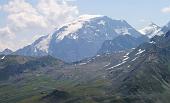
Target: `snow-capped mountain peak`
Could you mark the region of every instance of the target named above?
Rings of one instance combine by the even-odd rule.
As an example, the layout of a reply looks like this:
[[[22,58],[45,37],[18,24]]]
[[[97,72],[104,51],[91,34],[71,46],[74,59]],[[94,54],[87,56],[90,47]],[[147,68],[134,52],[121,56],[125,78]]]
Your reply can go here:
[[[100,31],[104,32],[103,30],[108,28],[109,29],[111,30],[112,28],[112,31],[104,33],[104,34],[108,39],[110,35],[113,35],[109,33],[113,32],[116,35],[121,35],[130,34],[128,35],[134,34],[131,36],[140,36],[140,33],[136,31],[135,30],[135,29],[128,24],[125,20],[114,20],[106,16],[100,15],[81,15],[75,20],[69,23],[62,25],[62,27],[57,30],[56,34],[57,42],[58,42],[64,39],[65,37],[73,39],[84,38],[91,40],[91,38],[94,38],[94,36],[98,36],[102,37],[99,33]],[[87,32],[93,32],[93,34],[89,33]],[[93,30],[95,31],[92,31]],[[82,33],[79,33],[80,32]]]
[[[109,40],[111,40],[118,36],[128,34],[135,37],[140,36],[142,35],[124,20],[114,20],[106,16],[98,15],[82,15],[73,21],[63,25],[57,29],[56,28],[55,32],[50,35],[44,36],[40,38],[30,45],[25,47],[24,48],[17,51],[16,53],[19,54],[33,56],[51,55],[60,59],[67,61],[77,61],[85,58],[94,56],[97,53],[104,41]]]
[[[92,21],[93,21],[93,19],[101,18],[105,16],[101,15],[82,15],[78,17],[78,18],[71,22],[63,25],[59,28],[60,30],[63,29],[65,29],[61,31],[63,32],[58,33],[56,37],[58,41],[65,39],[63,38],[69,35],[69,37],[72,37],[73,39],[77,39],[78,37],[79,36],[72,33],[74,33],[80,29],[83,28],[84,25]],[[103,24],[103,26],[105,22],[104,21],[100,21],[99,25],[100,24]]]
[[[154,23],[152,22],[148,24],[149,25],[143,28],[144,29],[139,30],[140,33],[149,37],[150,38],[154,37],[156,35],[161,35],[164,33],[161,31],[161,27],[160,27]]]

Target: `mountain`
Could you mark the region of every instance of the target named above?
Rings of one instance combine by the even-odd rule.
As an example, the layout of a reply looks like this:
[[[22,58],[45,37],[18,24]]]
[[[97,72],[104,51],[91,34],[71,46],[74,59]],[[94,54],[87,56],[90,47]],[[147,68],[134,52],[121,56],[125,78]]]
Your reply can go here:
[[[116,93],[114,94],[120,97],[117,100],[115,95],[115,98],[118,103],[120,102],[123,103],[169,103],[170,98],[169,100],[170,87],[169,89],[170,81],[170,69],[169,65],[170,61],[170,31],[166,34],[161,36],[157,36],[152,39],[150,43],[145,43],[141,45],[134,50],[130,53],[125,56],[121,63],[117,64],[118,65],[113,65],[108,68],[108,72],[110,72],[110,74],[109,78],[112,79],[112,89],[112,93]]]
[[[99,54],[110,53],[118,52],[133,49],[131,48],[135,48],[141,44],[145,42],[149,41],[147,37],[145,36],[138,37],[134,37],[130,35],[121,35],[117,37],[112,40],[108,40],[103,43],[101,48],[98,52]]]
[[[169,93],[170,95],[170,69],[169,65],[170,61],[170,33],[169,31],[166,35],[156,36],[150,40],[152,41],[150,42],[141,44],[137,48],[130,52],[124,54],[123,59],[121,56],[121,60],[119,63],[115,64],[116,63],[107,65],[103,71],[109,73],[105,75],[106,80],[104,81],[108,81],[112,84],[103,87],[105,92],[104,91],[104,95],[93,95],[89,96],[89,99],[82,98],[74,96],[68,91],[60,91],[56,90],[52,92],[43,98],[46,103],[55,103],[55,101],[58,101],[59,103],[66,102],[74,103],[78,103],[84,99],[85,99],[84,102],[107,103],[169,103],[170,98]],[[61,92],[62,93],[62,97],[58,96]],[[96,88],[100,88],[102,86],[96,86]],[[94,89],[90,88],[88,88],[92,91]],[[97,56],[101,58],[103,56]],[[66,98],[62,98],[65,97],[66,95]],[[115,60],[118,61],[120,60]],[[56,98],[59,97],[61,98]]]
[[[140,33],[149,37],[150,38],[154,37],[156,35],[162,35],[163,33],[162,28],[157,25],[154,23],[150,23],[149,25],[138,31],[140,32]]]
[[[162,31],[166,33],[167,32],[170,30],[170,22],[169,22],[164,26],[162,27]]]
[[[15,54],[29,56],[37,56],[50,55],[58,58],[68,62],[72,62],[81,60],[85,58],[95,56],[97,52],[100,48],[102,44],[105,40],[111,40],[120,35],[124,35],[128,34],[132,36],[137,37],[141,35],[138,31],[137,31],[125,21],[123,20],[114,20],[106,16],[96,15],[82,15],[75,20],[58,28],[54,33],[40,38],[30,45],[23,48],[15,52]]]
[[[170,60],[170,32],[167,33],[160,36],[157,35],[151,39],[151,41],[140,45],[135,49],[129,52],[123,51],[117,53],[96,55],[96,56],[82,60],[78,62],[70,63],[69,64],[63,63],[55,59],[47,59],[53,57],[26,57],[20,56],[6,57],[0,61],[0,78],[7,77],[2,79],[6,81],[0,81],[0,103],[6,102],[9,103],[62,103],[130,103],[169,103],[170,93],[170,66],[169,68]],[[14,68],[14,74],[8,71],[13,71]]]
[[[5,49],[4,51],[0,52],[0,55],[8,55],[13,53],[13,51],[9,49]]]

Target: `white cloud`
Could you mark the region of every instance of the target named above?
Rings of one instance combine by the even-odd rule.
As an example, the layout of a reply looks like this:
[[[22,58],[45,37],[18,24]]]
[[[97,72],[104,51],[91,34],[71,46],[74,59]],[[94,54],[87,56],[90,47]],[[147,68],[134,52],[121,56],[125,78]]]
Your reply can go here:
[[[16,26],[17,29],[21,29],[25,28],[23,29],[28,28],[34,26],[45,28],[46,28],[48,27],[46,22],[42,16],[34,14],[30,14],[26,12],[19,12],[21,13],[14,14],[10,14],[8,17],[8,19],[10,23],[10,25],[15,26]]]
[[[37,6],[37,8],[38,12],[42,14],[44,18],[48,21],[48,24],[54,27],[55,27],[62,24],[64,20],[64,22],[67,22],[71,20],[77,15],[78,15],[78,10],[76,6],[69,6],[66,2],[62,1],[64,2],[60,2],[60,3],[55,0],[40,0],[40,1]]]
[[[166,13],[170,13],[170,7],[166,7],[162,9],[161,12]]]
[[[32,13],[36,13],[36,11],[31,4],[27,3],[25,0],[10,0],[7,5],[6,3],[3,7],[3,9],[9,13],[18,13],[23,12]]]
[[[8,28],[10,27],[3,27],[5,28],[0,28],[0,49],[1,51],[6,48],[9,47],[11,48],[12,44],[13,46],[12,42],[8,42],[11,41],[12,41],[15,36],[15,34]]]
[[[15,33],[16,37],[15,42],[17,41],[18,45],[12,45],[15,46],[11,48],[19,48],[19,46],[24,46],[33,41],[32,37],[36,36],[37,35],[45,35],[50,32],[55,28],[61,25],[62,24],[70,21],[76,17],[78,17],[77,16],[79,12],[77,7],[75,6],[69,5],[66,1],[62,0],[63,1],[55,0],[38,0],[38,3],[35,5],[34,6],[27,1],[25,0],[11,0],[6,4],[1,6],[0,8],[3,12],[7,13],[6,21],[7,21],[8,32],[11,31],[13,31],[13,36]],[[27,42],[22,42],[20,41],[24,39],[27,39]],[[13,43],[8,43],[11,44]]]
[[[35,8],[30,4],[28,3],[24,0],[13,0],[11,1],[7,4],[3,6],[3,10],[8,13],[8,20],[9,26],[10,24],[13,28],[15,25],[15,29],[14,30],[22,29],[29,28],[30,26],[47,27],[46,21],[44,20],[43,16],[39,14]]]
[[[0,35],[1,39],[4,38],[8,38],[9,39],[10,38],[11,39],[16,36],[15,35],[9,28],[10,27],[3,27],[5,28],[0,28]]]

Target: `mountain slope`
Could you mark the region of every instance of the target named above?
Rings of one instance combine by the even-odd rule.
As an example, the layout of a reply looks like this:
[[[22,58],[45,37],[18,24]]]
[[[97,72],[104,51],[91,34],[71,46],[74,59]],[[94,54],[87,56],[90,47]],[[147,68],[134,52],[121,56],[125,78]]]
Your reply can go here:
[[[38,39],[33,43],[32,44],[25,47],[21,49],[20,49],[13,53],[14,55],[19,54],[17,55],[30,56],[43,56],[48,55],[49,44],[51,39],[51,35],[48,35],[41,37]]]
[[[106,70],[108,71],[108,77],[105,77],[111,81],[111,85],[107,88],[109,91],[105,90],[105,94],[104,96],[100,95],[96,96],[89,96],[89,100],[94,102],[97,103],[169,103],[170,98],[169,93],[170,95],[170,86],[169,88],[170,80],[170,66],[169,68],[170,60],[170,32],[165,35],[160,36],[152,39],[150,43],[146,43],[142,44],[130,53],[124,54],[124,56],[120,62],[116,64],[110,64],[106,66]],[[78,103],[80,102],[78,101],[84,100],[82,98],[74,97],[74,99],[69,99],[70,97],[63,102]],[[55,95],[58,95],[58,93],[54,94],[47,95],[52,98],[54,98],[51,100],[55,100]],[[48,98],[46,98],[48,103]],[[54,103],[56,102],[51,102]]]
[[[169,88],[170,80],[170,70],[169,66],[170,60],[170,42],[169,44],[170,36],[170,32],[165,35],[163,35],[159,37],[157,37],[156,41],[153,41],[149,43],[145,43],[141,45],[125,57],[127,59],[123,59],[121,64],[114,65],[107,69],[110,73],[110,78],[112,79],[113,89],[112,93],[118,93],[120,96],[121,100],[125,101],[120,103],[126,103],[128,99],[129,103],[167,103],[169,102],[169,98],[168,94],[170,93],[170,86]]]
[[[58,68],[60,68],[63,64],[64,66],[64,62],[63,62],[60,60],[54,58],[50,56],[46,56],[37,58],[31,57],[18,56],[12,55],[5,56],[1,55],[3,56],[0,55],[0,58],[4,58],[2,59],[0,59],[0,81],[4,80],[8,80],[11,77],[19,76],[19,75],[29,71],[34,71],[41,68],[49,68],[54,66]]]
[[[112,53],[122,51],[129,50],[133,48],[135,48],[139,45],[143,43],[148,41],[148,38],[144,36],[138,37],[138,38],[128,35],[121,35],[117,37],[112,40],[108,40],[103,43],[101,49],[97,52],[100,54],[108,53]]]
[[[51,68],[45,67],[25,72],[21,74],[24,78],[20,80],[16,80],[5,83],[0,84],[0,88],[1,94],[0,103],[2,100],[2,103],[8,101],[9,103],[13,103],[15,101],[21,101],[18,103],[57,103],[55,102],[64,103],[114,103],[169,103],[170,93],[170,86],[169,88],[170,80],[170,66],[169,68],[170,60],[170,32],[165,35],[157,36],[151,39],[151,42],[142,44],[135,49],[129,53],[124,52],[109,54],[102,55],[98,55],[92,58],[82,60],[82,61],[69,64],[65,65],[60,68],[55,68],[55,66]],[[14,85],[13,82],[17,82]]]
[[[162,35],[163,33],[164,32],[160,29],[163,29],[154,23],[150,23],[149,25],[138,31],[140,32],[140,33],[149,37],[150,38],[154,37],[156,35]]]
[[[137,37],[141,35],[138,31],[137,31],[125,21],[123,20],[114,20],[106,16],[94,15],[84,15],[82,16],[81,16],[71,23],[65,24],[57,29],[53,34],[42,37],[32,44],[17,51],[15,54],[24,55],[35,56],[39,56],[46,55],[48,54],[63,60],[69,62],[77,61],[85,58],[95,56],[97,52],[100,48],[102,44],[105,40],[111,40],[116,37],[120,35],[123,35],[128,34],[132,36]]]
[[[0,73],[0,103],[53,103],[60,102],[62,103],[70,101],[70,103],[74,103],[85,102],[89,103],[97,101],[92,97],[98,97],[105,96],[107,91],[110,91],[111,83],[106,77],[108,72],[104,68],[110,65],[115,65],[121,62],[121,60],[126,53],[127,52],[120,52],[122,53],[117,53],[101,55],[98,55],[92,58],[88,58],[78,62],[68,64],[62,63],[62,62],[50,57],[45,57],[37,58],[33,57],[13,56],[8,56],[1,60],[0,61],[0,68],[1,66]],[[7,77],[5,78],[1,76]]]

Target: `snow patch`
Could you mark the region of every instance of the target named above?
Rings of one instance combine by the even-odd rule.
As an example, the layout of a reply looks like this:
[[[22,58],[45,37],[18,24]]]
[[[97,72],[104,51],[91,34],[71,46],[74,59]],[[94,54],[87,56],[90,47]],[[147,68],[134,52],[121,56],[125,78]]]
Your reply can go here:
[[[121,29],[116,29],[114,30],[116,33],[126,35],[126,34],[131,35],[129,32],[130,31],[128,30],[132,28],[120,28]]]
[[[129,57],[127,57],[122,60],[125,61],[129,59]]]
[[[140,49],[139,48],[138,53],[134,54],[137,55],[138,55],[146,51],[144,50]]]
[[[129,59],[129,56],[128,58],[129,53],[127,53],[124,57],[123,55],[124,59],[121,61],[125,61]]]
[[[132,65],[128,65],[128,69],[130,66]]]
[[[88,63],[81,63],[78,65],[86,65]]]
[[[107,67],[112,63],[108,63],[108,64],[103,67]]]
[[[157,42],[152,41],[148,43],[154,44]]]
[[[136,57],[131,61],[134,61],[138,58],[140,57]]]
[[[127,56],[131,53],[126,53],[125,57],[126,56]]]
[[[95,56],[97,57],[101,56],[99,55]]]
[[[105,25],[106,22],[103,20],[102,20],[97,24],[101,25]]]
[[[34,52],[37,52],[37,49],[42,51],[48,53],[48,51],[50,43],[52,36],[51,34],[46,37],[42,39],[44,40],[42,40],[37,44],[35,46]]]
[[[69,35],[70,34],[75,33],[75,32],[83,27],[84,22],[78,21],[79,22],[75,22],[71,24],[70,23],[67,27],[66,25],[67,29],[66,27],[65,29],[62,33],[61,31],[57,36],[58,41],[59,40],[63,40],[65,36]],[[79,37],[75,35],[74,34],[74,39],[77,39]],[[71,36],[73,36],[72,34]]]
[[[5,59],[5,56],[4,56],[0,59],[3,60]]]
[[[127,62],[125,61],[122,62],[112,67],[107,69],[108,70],[118,67]]]

